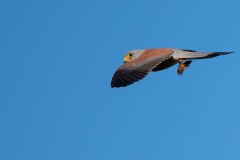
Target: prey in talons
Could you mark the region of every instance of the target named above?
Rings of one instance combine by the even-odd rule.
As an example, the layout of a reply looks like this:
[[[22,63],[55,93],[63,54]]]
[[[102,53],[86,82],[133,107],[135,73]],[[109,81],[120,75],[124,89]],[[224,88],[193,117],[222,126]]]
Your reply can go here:
[[[192,61],[190,60],[186,60],[184,61],[180,60],[179,63],[178,70],[177,71],[178,75],[182,76],[183,72],[189,67]]]

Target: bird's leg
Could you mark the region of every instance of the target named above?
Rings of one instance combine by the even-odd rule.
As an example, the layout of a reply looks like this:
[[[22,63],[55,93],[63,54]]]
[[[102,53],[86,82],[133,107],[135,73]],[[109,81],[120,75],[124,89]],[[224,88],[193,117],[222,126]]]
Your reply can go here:
[[[181,77],[183,73],[188,67],[189,67],[192,61],[190,60],[182,61],[184,60],[179,60],[179,66],[177,67],[179,67],[177,71],[177,72]]]
[[[180,75],[181,76],[184,70],[183,63],[182,59],[181,61],[180,59],[178,63],[179,63],[179,64],[177,72],[179,76]]]

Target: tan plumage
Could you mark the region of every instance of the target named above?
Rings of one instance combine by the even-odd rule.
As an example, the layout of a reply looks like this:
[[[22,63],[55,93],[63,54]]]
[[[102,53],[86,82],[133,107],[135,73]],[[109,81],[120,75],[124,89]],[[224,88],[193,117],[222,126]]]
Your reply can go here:
[[[185,50],[165,48],[160,48],[156,49],[136,50],[135,50],[128,52],[124,58],[124,60],[125,64],[119,67],[118,69],[113,76],[111,83],[111,87],[123,87],[127,86],[144,78],[149,72],[153,71],[159,71],[170,67],[178,63],[179,63],[179,65],[178,74],[181,75],[186,68],[188,68],[191,62],[191,59],[199,59],[210,58],[226,54],[233,53],[231,52],[198,52],[191,50]]]

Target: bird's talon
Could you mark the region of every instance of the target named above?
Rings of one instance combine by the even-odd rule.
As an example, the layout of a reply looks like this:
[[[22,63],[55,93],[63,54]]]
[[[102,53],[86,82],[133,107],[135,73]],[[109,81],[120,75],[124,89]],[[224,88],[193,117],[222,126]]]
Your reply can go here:
[[[179,67],[177,71],[178,75],[182,76],[183,72],[189,67],[192,61],[190,60],[186,60],[184,63],[181,59],[181,61],[179,61],[179,66],[177,67]]]

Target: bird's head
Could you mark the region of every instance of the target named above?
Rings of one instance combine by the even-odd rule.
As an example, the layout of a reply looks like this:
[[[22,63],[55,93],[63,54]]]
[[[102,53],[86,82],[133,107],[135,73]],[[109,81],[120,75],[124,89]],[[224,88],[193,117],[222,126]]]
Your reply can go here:
[[[126,63],[136,59],[142,54],[144,50],[133,50],[129,52],[125,55],[124,59],[124,63]]]

